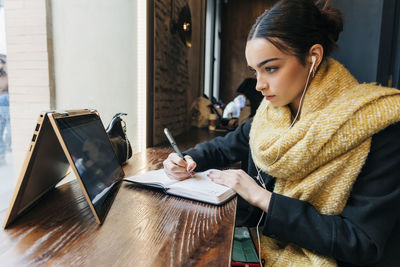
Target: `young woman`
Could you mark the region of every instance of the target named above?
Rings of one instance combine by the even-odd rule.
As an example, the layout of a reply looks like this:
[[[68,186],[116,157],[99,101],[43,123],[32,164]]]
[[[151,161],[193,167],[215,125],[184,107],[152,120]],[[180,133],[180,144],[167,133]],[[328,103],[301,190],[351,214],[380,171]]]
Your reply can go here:
[[[257,80],[256,88],[264,97],[253,120],[240,126],[232,133],[198,145],[185,153],[186,162],[173,152],[164,163],[164,169],[169,176],[175,179],[186,179],[191,171],[201,171],[209,168],[224,167],[238,161],[247,162],[247,171],[231,169],[213,172],[209,176],[215,182],[233,188],[247,204],[241,211],[244,222],[255,225],[264,213],[261,243],[261,256],[268,266],[335,266],[362,265],[391,266],[398,265],[400,261],[400,145],[400,91],[371,84],[360,84],[340,63],[328,57],[335,45],[343,26],[340,12],[326,3],[320,8],[311,0],[285,0],[279,2],[260,16],[249,33],[245,54],[249,68],[255,73]]]

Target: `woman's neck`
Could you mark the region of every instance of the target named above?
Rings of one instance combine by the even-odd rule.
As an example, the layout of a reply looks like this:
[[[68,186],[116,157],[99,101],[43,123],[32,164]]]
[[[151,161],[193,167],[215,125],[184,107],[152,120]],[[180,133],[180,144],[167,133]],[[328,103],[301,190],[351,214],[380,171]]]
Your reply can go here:
[[[299,108],[299,104],[298,102],[296,103],[290,103],[289,106],[291,113],[291,120],[293,121],[297,114]],[[300,113],[297,117],[297,120],[299,120],[301,115]]]

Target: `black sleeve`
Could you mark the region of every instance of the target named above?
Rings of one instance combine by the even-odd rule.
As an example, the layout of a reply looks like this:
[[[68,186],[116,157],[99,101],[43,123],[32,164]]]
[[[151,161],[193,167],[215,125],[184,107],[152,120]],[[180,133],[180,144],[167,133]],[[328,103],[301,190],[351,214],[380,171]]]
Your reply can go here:
[[[345,262],[359,265],[374,264],[384,259],[383,254],[385,246],[389,239],[398,238],[400,213],[399,205],[400,197],[400,124],[397,123],[374,135],[372,139],[371,149],[364,166],[354,185],[348,201],[342,213],[336,216],[320,214],[313,206],[306,202],[273,193],[265,220],[263,234],[284,241],[295,243],[302,247],[334,258],[341,262]],[[399,240],[395,240],[394,247],[388,249],[393,251],[398,250],[396,258],[400,259]]]
[[[229,133],[223,137],[217,137],[210,141],[196,145],[195,148],[185,151],[184,154],[192,157],[197,164],[195,171],[203,171],[210,168],[218,168],[225,167],[233,163],[247,159],[249,151],[249,132],[251,127],[252,119],[250,121],[239,126],[232,132]]]

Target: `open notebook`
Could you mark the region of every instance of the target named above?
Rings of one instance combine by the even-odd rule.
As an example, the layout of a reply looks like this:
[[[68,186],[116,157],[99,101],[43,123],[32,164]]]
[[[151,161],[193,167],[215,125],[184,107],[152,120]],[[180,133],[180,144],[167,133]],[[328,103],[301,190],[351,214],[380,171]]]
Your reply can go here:
[[[213,170],[211,169],[204,172],[198,172],[191,178],[181,181],[170,179],[166,174],[163,169],[150,171],[137,175],[125,178],[122,180],[146,186],[158,188],[162,189],[167,194],[178,196],[190,199],[217,205],[222,204],[234,196],[235,192],[231,188],[214,183],[207,176],[208,171],[209,172]]]

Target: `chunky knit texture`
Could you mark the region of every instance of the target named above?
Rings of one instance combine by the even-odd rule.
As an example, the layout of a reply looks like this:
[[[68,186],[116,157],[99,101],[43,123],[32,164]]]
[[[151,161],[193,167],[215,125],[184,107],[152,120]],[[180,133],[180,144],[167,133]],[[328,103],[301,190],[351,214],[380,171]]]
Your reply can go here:
[[[291,122],[291,112],[289,107],[273,107],[264,99],[258,109],[254,119],[250,133],[250,148],[255,164],[265,172],[276,178],[276,182],[274,192],[290,197],[310,202],[321,214],[336,215],[341,213],[349,196],[352,186],[360,172],[370,150],[371,136],[391,124],[400,120],[400,91],[371,84],[360,84],[340,63],[328,57],[321,66],[306,92],[300,118],[293,127],[289,129]],[[267,266],[336,266],[335,260],[304,249],[294,244],[281,242],[263,235],[262,240],[262,256],[266,261]]]

